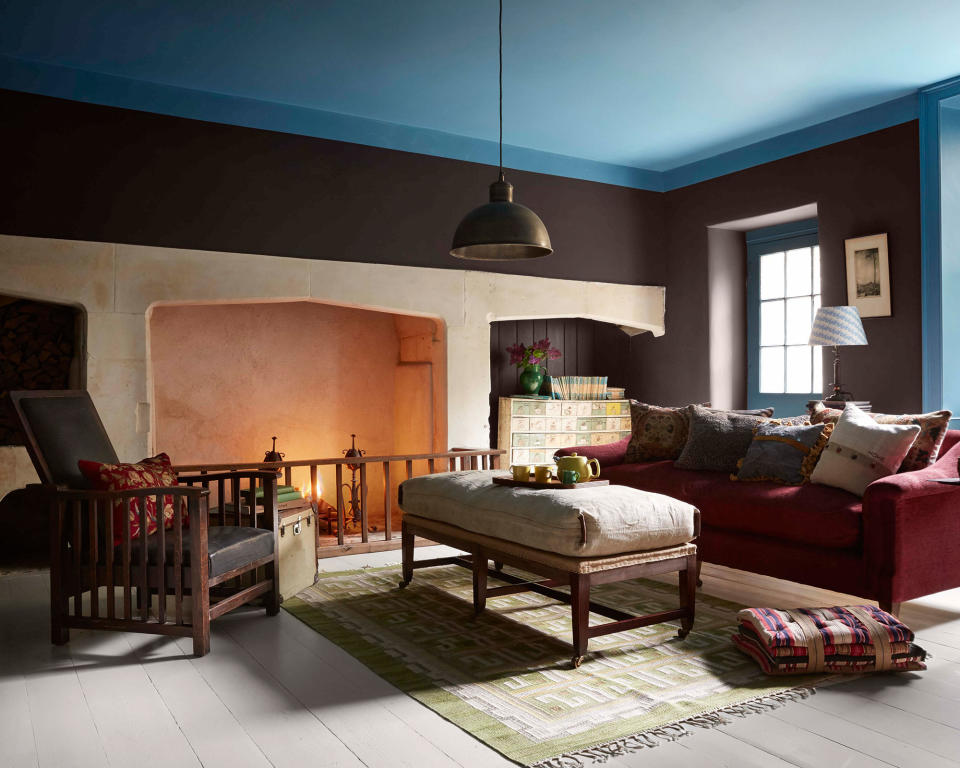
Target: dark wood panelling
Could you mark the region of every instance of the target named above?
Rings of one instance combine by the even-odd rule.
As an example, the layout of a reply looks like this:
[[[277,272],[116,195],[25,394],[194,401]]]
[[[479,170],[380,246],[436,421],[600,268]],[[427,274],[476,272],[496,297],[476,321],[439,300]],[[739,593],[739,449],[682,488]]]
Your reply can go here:
[[[491,323],[491,377],[490,412],[491,447],[496,447],[498,422],[498,401],[500,397],[518,393],[520,369],[510,364],[506,347],[518,342],[527,345],[546,337],[563,354],[560,358],[549,362],[548,373],[554,375],[607,376],[610,386],[626,386],[630,345],[630,337],[612,324],[579,318],[556,318],[552,319],[503,321]]]

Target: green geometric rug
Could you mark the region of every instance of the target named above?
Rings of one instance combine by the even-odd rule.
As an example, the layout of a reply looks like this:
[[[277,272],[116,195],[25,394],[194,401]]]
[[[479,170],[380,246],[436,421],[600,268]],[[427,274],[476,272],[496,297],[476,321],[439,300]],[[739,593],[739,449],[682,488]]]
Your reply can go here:
[[[321,574],[318,584],[283,602],[283,608],[342,648],[392,684],[513,761],[552,768],[578,766],[676,739],[693,727],[714,727],[734,717],[765,711],[788,701],[806,697],[825,676],[767,677],[729,642],[739,605],[698,594],[695,628],[685,640],[679,640],[675,623],[662,624],[591,639],[587,656],[580,669],[572,669],[570,606],[530,592],[490,599],[480,618],[473,616],[470,571],[455,565],[417,570],[409,587],[398,590],[399,566],[358,571]],[[645,579],[594,587],[591,598],[638,615],[665,610],[678,605],[677,588]],[[591,624],[608,620],[591,616]]]

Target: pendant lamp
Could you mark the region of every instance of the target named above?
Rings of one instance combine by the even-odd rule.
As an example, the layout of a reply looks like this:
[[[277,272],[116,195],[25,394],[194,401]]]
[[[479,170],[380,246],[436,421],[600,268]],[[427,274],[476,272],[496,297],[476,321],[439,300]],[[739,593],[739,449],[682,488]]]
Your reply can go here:
[[[490,202],[472,210],[462,219],[455,233],[450,252],[452,256],[463,259],[496,261],[529,259],[549,255],[553,251],[547,230],[540,218],[530,209],[513,201],[513,186],[504,179],[502,152],[503,142],[503,87],[502,26],[503,0],[499,2],[499,179],[490,185]]]

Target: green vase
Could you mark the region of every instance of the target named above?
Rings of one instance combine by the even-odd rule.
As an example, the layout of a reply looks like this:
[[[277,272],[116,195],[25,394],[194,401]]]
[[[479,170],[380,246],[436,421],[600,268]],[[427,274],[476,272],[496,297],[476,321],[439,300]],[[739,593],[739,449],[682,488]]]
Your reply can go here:
[[[522,394],[529,395],[534,395],[538,394],[542,384],[544,373],[537,367],[526,367],[521,373],[519,379]]]

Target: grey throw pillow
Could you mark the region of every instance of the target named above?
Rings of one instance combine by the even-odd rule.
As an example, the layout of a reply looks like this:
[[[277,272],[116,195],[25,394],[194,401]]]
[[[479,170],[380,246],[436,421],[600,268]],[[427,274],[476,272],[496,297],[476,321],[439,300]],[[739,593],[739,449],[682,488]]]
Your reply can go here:
[[[763,417],[722,411],[715,411],[695,405],[691,405],[686,408],[689,421],[688,438],[675,465],[679,469],[721,471],[732,473],[737,471],[737,463],[746,453],[752,441],[754,428],[765,419]]]

